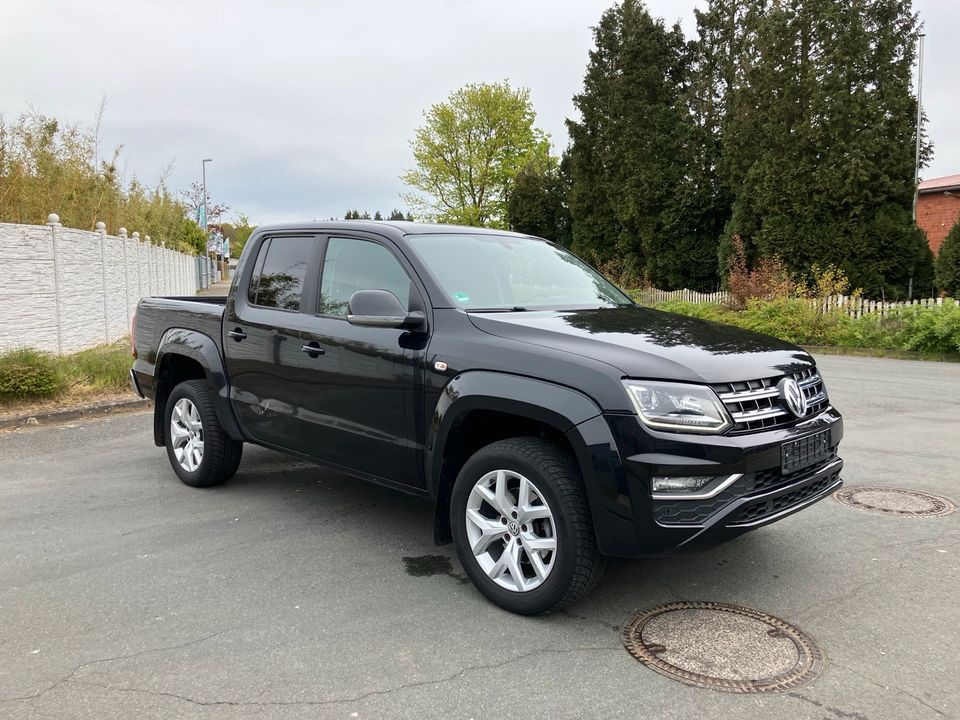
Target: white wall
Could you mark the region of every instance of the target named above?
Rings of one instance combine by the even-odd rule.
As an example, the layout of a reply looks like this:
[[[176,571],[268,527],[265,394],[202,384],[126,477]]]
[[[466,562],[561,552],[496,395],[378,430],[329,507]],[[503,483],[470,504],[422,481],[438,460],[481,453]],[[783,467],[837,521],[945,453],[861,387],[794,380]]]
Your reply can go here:
[[[116,237],[102,233],[64,228],[58,224],[39,226],[0,223],[0,351],[26,346],[57,353],[68,353],[116,340],[128,334],[131,314],[142,296],[153,295],[194,295],[198,289],[198,264],[202,259],[163,248],[134,237]]]

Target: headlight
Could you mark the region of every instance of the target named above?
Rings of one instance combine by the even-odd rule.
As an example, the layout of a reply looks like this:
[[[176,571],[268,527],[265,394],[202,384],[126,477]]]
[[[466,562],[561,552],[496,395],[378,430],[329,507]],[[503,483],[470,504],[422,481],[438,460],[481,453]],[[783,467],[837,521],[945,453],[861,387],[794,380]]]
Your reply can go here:
[[[674,383],[627,380],[624,384],[642,422],[652,429],[699,433],[721,433],[733,424],[724,406],[712,389],[705,386]]]

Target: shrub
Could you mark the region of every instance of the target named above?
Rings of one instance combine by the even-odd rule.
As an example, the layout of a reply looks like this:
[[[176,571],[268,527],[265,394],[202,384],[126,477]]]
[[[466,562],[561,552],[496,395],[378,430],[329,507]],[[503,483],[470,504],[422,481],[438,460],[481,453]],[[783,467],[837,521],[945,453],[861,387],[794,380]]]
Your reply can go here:
[[[908,350],[943,353],[947,352],[960,353],[960,308],[948,300],[947,304],[932,308],[907,307],[891,319],[891,324],[896,328],[895,339],[898,346]]]
[[[64,379],[53,356],[33,349],[25,348],[0,354],[0,400],[16,400],[53,397],[63,391],[65,385]]]
[[[777,337],[795,344],[956,354],[960,352],[960,307],[948,298],[942,306],[932,307],[908,306],[891,315],[883,316],[872,314],[853,319],[840,312],[820,313],[808,299],[779,298],[772,300],[750,299],[745,309],[737,311],[717,304],[698,304],[674,301],[658,304],[658,309],[708,320],[722,322]]]
[[[960,219],[951,229],[940,248],[936,264],[936,284],[943,292],[954,297],[960,297]]]
[[[744,309],[749,300],[782,298],[789,296],[794,286],[780,258],[759,258],[751,269],[748,265],[744,243],[739,235],[734,235],[731,242],[732,253],[729,259],[727,285],[732,297],[731,305],[736,309]]]

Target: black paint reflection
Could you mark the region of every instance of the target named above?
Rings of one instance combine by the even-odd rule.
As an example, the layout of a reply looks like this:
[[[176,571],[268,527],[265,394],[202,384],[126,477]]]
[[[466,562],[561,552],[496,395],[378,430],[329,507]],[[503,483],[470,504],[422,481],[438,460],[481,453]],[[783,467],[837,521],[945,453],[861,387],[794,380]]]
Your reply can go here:
[[[642,307],[621,307],[578,311],[562,314],[563,320],[573,327],[592,334],[603,333],[618,333],[644,337],[654,344],[666,347],[687,346],[701,348],[717,354],[750,353],[761,353],[773,350],[793,350],[794,346],[769,336],[718,323]]]

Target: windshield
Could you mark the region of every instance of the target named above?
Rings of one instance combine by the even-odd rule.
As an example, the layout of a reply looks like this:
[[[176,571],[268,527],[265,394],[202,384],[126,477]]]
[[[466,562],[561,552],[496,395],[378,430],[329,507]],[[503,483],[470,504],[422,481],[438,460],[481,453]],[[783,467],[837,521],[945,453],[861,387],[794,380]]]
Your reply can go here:
[[[566,250],[542,240],[495,235],[464,234],[460,235],[415,235],[406,237],[424,263],[438,280],[450,300],[458,307],[471,311],[556,308],[589,308],[619,306],[632,304],[629,298],[594,270]]]

